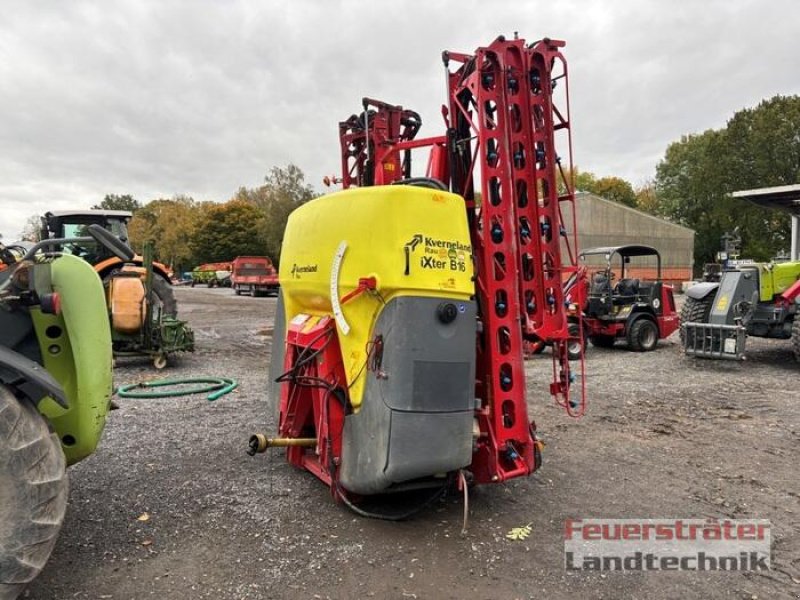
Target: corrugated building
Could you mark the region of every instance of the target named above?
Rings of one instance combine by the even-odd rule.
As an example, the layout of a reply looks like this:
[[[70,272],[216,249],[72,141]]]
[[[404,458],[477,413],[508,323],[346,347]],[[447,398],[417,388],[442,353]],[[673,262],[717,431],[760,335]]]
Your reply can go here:
[[[589,193],[579,192],[576,196],[578,219],[579,244],[581,249],[630,244],[642,244],[652,246],[660,252],[662,260],[662,277],[664,281],[679,286],[684,282],[692,279],[694,242],[694,231],[688,228]],[[635,259],[626,269],[626,276],[652,280],[655,276],[655,261],[650,262],[644,259]],[[572,219],[568,212],[564,215],[566,223],[571,224]]]

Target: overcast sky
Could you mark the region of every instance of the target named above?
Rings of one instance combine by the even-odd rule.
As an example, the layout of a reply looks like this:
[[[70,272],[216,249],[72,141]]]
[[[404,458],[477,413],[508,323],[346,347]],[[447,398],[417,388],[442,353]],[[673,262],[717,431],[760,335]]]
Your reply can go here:
[[[361,96],[370,96],[418,110],[424,119],[421,135],[437,135],[443,130],[439,107],[445,99],[441,50],[471,51],[502,34],[534,40],[547,36],[567,40],[565,52],[570,68],[575,163],[583,170],[624,177],[636,185],[651,177],[668,144],[684,134],[723,126],[733,112],[776,94],[800,94],[799,4],[796,0],[750,1],[472,1],[205,1],[18,1],[4,3],[0,32],[0,228],[6,240],[16,238],[28,217],[53,209],[86,208],[110,194],[131,194],[140,201],[186,193],[199,200],[227,201],[239,186],[256,187],[272,166],[296,163],[320,192],[322,175],[339,172],[337,123],[359,109]]]

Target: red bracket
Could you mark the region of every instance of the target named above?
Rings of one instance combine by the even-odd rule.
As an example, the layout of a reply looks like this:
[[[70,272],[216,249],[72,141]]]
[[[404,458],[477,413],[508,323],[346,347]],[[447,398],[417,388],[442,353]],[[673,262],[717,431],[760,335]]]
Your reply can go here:
[[[366,277],[364,278],[359,278],[358,287],[344,296],[340,300],[340,304],[344,304],[348,302],[366,291],[374,291],[377,287],[377,282],[375,277]]]

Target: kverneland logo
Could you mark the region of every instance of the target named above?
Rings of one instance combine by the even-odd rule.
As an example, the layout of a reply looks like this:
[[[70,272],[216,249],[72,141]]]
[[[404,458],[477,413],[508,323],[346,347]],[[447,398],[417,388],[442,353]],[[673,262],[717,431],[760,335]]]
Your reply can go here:
[[[299,265],[294,262],[291,272],[292,277],[296,278],[300,276],[300,274],[307,273],[316,273],[318,270],[318,264],[308,265]]]

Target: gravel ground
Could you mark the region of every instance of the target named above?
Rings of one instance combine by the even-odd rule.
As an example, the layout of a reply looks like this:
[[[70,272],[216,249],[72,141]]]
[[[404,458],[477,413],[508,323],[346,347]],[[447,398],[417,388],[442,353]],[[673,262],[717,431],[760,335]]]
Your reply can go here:
[[[407,522],[391,523],[360,519],[332,501],[328,489],[311,475],[289,467],[280,455],[246,456],[246,439],[255,431],[275,432],[274,409],[267,399],[267,372],[276,299],[237,297],[229,290],[178,288],[180,312],[195,327],[198,351],[158,375],[142,362],[118,366],[116,385],[165,376],[228,375],[241,381],[238,391],[211,404],[201,396],[159,400],[118,400],[97,454],[71,469],[70,507],[59,543],[45,571],[27,592],[27,597],[41,599],[216,598],[649,598],[800,598],[800,396],[797,365],[792,363],[787,343],[750,339],[750,360],[741,364],[691,360],[682,356],[675,336],[650,354],[632,354],[623,347],[611,350],[591,349],[587,361],[588,415],[577,421],[567,418],[546,393],[551,362],[547,353],[528,362],[529,408],[546,442],[543,468],[531,477],[471,491],[469,532],[461,536],[462,502],[451,497]],[[773,571],[761,574],[709,573],[571,573],[563,569],[563,526],[567,517],[643,518],[767,518],[773,523]],[[511,528],[529,524],[533,534],[523,542],[504,538]]]

